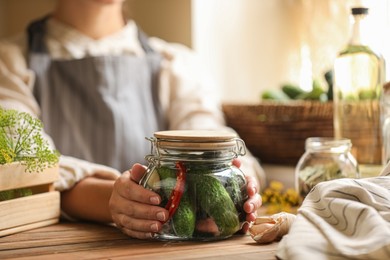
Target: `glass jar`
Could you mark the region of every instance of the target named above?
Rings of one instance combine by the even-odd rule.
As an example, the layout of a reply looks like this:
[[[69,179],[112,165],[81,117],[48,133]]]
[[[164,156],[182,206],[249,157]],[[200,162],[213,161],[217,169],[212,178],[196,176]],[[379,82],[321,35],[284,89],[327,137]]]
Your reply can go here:
[[[162,231],[154,235],[155,238],[161,240],[214,240],[223,239],[231,236],[241,228],[246,216],[243,210],[243,204],[247,198],[246,191],[246,179],[241,170],[233,165],[233,159],[246,154],[245,143],[233,133],[214,131],[198,131],[185,130],[181,131],[163,131],[154,133],[154,137],[148,139],[151,143],[151,154],[145,157],[149,163],[146,174],[139,184],[158,193],[162,199],[161,207],[168,209],[169,215],[168,221],[164,223]]]
[[[356,160],[351,153],[351,149],[352,145],[350,140],[342,138],[311,137],[305,140],[305,152],[299,160],[295,170],[295,182],[296,190],[303,199],[317,183],[334,179],[343,178],[360,178],[359,174],[358,165]]]

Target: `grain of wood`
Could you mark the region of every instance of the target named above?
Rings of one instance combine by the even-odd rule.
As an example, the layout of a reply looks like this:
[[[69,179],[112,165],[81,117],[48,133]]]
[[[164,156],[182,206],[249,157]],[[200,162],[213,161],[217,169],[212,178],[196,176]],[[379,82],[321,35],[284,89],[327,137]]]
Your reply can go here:
[[[24,232],[6,237],[0,238],[0,259],[53,259],[54,257],[58,259],[113,259],[117,260],[126,259],[212,259],[220,258],[229,259],[276,259],[275,254],[277,243],[265,245],[259,245],[253,241],[251,237],[247,235],[237,235],[225,240],[210,242],[195,242],[191,241],[181,242],[173,242],[133,239],[123,234],[115,227],[88,223],[61,223],[58,224]]]

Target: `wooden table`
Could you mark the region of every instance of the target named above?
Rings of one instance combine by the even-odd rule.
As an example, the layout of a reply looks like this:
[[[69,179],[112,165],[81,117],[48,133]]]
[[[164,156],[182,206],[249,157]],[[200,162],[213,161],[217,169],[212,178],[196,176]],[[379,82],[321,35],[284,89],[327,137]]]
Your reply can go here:
[[[277,243],[265,245],[259,245],[248,235],[236,235],[226,240],[210,242],[171,242],[138,240],[127,237],[114,227],[88,223],[71,223],[64,222],[57,224],[23,232],[3,237],[0,237],[0,259],[65,259],[214,259],[218,258],[229,259],[276,259],[275,254]]]

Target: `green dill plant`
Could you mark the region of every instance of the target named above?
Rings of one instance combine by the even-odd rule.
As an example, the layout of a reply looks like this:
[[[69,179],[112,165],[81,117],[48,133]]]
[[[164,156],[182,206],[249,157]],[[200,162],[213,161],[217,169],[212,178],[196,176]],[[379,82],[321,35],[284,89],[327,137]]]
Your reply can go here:
[[[43,125],[41,121],[27,113],[14,110],[8,110],[0,108],[0,165],[15,162],[19,162],[26,167],[26,172],[40,172],[57,164],[59,159],[59,152],[51,149],[47,140],[43,136]]]

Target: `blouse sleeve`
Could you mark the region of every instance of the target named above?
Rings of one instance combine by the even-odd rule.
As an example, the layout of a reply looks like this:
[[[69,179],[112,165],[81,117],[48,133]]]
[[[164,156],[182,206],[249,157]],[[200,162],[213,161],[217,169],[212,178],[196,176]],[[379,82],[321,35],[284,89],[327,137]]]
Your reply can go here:
[[[0,44],[0,106],[6,109],[15,109],[20,111],[27,112],[35,116],[39,116],[40,110],[38,105],[32,93],[35,77],[33,72],[27,68],[26,60],[23,54],[22,47],[10,42],[2,41]]]

